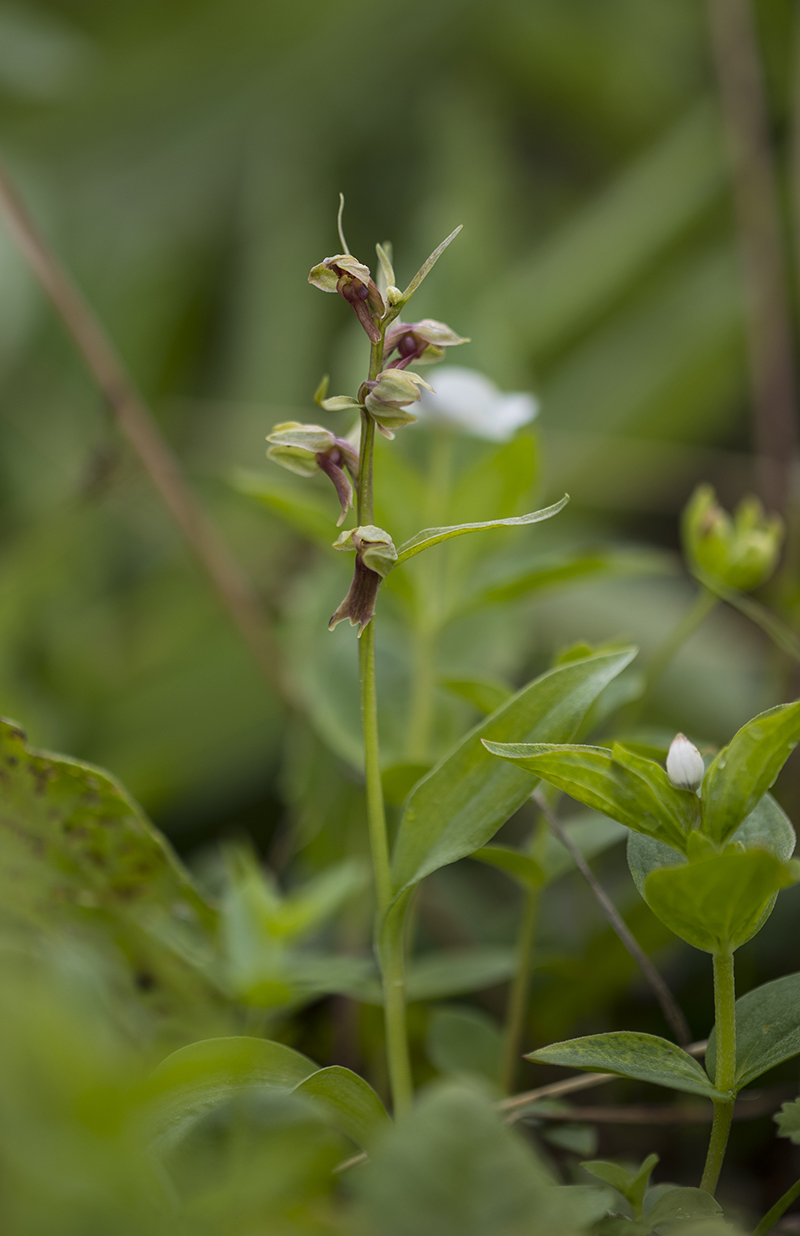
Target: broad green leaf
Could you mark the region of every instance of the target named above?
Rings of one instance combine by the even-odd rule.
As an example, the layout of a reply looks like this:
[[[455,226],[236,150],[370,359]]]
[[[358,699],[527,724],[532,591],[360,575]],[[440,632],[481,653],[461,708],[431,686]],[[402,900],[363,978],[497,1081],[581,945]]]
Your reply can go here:
[[[297,1085],[294,1092],[314,1099],[329,1111],[337,1127],[362,1149],[369,1149],[375,1138],[392,1123],[378,1095],[364,1079],[349,1069],[339,1066],[330,1066],[313,1073]]]
[[[800,973],[794,973],[757,987],[736,1001],[736,1077],[737,1089],[745,1086],[773,1067],[800,1054]],[[712,1029],[706,1057],[706,1066],[710,1076],[714,1075],[716,1056],[716,1034]]]
[[[398,548],[398,556],[395,566],[399,566],[421,552],[447,540],[474,532],[493,528],[522,526],[537,523],[551,518],[560,512],[570,500],[566,494],[560,501],[548,507],[522,516],[471,523],[465,523],[448,527],[432,528],[422,530]]]
[[[601,1160],[583,1161],[581,1167],[600,1180],[613,1186],[630,1204],[637,1219],[642,1217],[643,1202],[653,1170],[659,1161],[658,1154],[651,1154],[643,1162],[637,1171],[633,1172],[613,1162]]]
[[[509,700],[514,692],[504,684],[488,680],[468,679],[446,679],[441,683],[445,688],[470,703],[485,715],[489,715]]]
[[[400,763],[391,766],[383,770],[381,777],[384,797],[387,803],[394,806],[402,806],[412,789],[430,770],[430,763],[425,764],[415,763]]]
[[[313,1099],[326,1109],[336,1127],[364,1149],[389,1120],[379,1098],[365,1081],[349,1070],[336,1066],[320,1070],[311,1060],[283,1044],[267,1040],[242,1036],[201,1041],[183,1048],[166,1058],[151,1075],[145,1091],[149,1131],[160,1151],[170,1150],[208,1112],[238,1095],[260,1088],[298,1093]]]
[[[709,952],[738,948],[757,932],[777,892],[796,881],[794,869],[766,851],[757,849],[739,851],[732,849],[680,865],[653,870],[644,882],[644,897],[656,915],[678,936],[699,949]]]
[[[617,652],[602,654],[550,670],[516,694],[512,699],[471,731],[443,761],[439,763],[411,794],[399,827],[392,863],[393,884],[397,894],[433,871],[470,854],[488,842],[497,830],[527,799],[536,783],[525,770],[495,759],[482,744],[482,740],[568,740],[593,700],[636,654],[628,649]]]
[[[471,855],[472,858],[504,871],[515,878],[524,886],[530,888],[539,888],[546,883],[547,877],[542,865],[527,853],[510,847],[492,845],[480,848]]]
[[[653,762],[617,746],[612,752],[605,748],[571,744],[538,743],[534,744],[485,742],[488,751],[529,771],[588,806],[619,821],[627,827],[683,848],[686,834],[691,827],[693,807],[688,800],[694,797],[672,787],[663,769]]]
[[[671,559],[655,552],[625,551],[600,549],[593,551],[566,552],[556,556],[552,555],[527,569],[493,583],[487,584],[473,592],[464,605],[468,608],[505,604],[530,594],[560,585],[589,579],[648,574],[664,574],[674,570]]]
[[[330,547],[332,531],[335,527],[335,515],[330,514],[334,506],[327,506],[318,494],[309,487],[309,492],[298,492],[287,485],[274,482],[267,476],[238,469],[231,477],[231,483],[239,492],[258,501],[295,531],[326,548]]]
[[[778,1136],[786,1137],[796,1144],[800,1145],[800,1098],[783,1104],[780,1110],[773,1118],[778,1126]]]
[[[557,1198],[549,1201],[550,1177],[530,1146],[513,1130],[503,1124],[489,1098],[473,1087],[447,1081],[428,1089],[417,1104],[376,1146],[368,1169],[354,1177],[352,1183],[370,1226],[383,1236],[508,1236],[529,1231],[532,1215],[537,1219],[536,1229],[557,1236],[575,1231],[573,1223],[557,1220]],[[545,1215],[545,1196],[550,1204]]]
[[[714,1089],[713,1085],[699,1063],[676,1045],[654,1035],[628,1032],[612,1032],[605,1034],[597,1034],[550,1045],[530,1054],[525,1058],[543,1063],[616,1074],[711,1098],[725,1098]]]
[[[237,1036],[199,1041],[169,1055],[154,1071],[144,1092],[149,1111],[149,1127],[155,1142],[161,1150],[170,1149],[204,1114],[230,1098],[258,1086],[290,1091],[318,1069],[311,1060],[283,1044],[253,1037]]]
[[[214,961],[217,915],[194,888],[189,876],[163,836],[150,823],[139,806],[108,773],[81,762],[28,747],[23,733],[15,724],[0,720],[0,783],[3,792],[0,813],[0,909],[5,920],[57,931],[77,922],[117,941],[132,970],[132,982],[159,1015],[193,1006],[192,1015],[198,1017],[198,1000],[212,1011],[222,1003],[208,976]]]
[[[710,1193],[702,1189],[690,1187],[670,1187],[661,1191],[659,1186],[659,1192],[650,1205],[650,1197],[645,1199],[644,1214],[648,1231],[658,1228],[662,1225],[708,1219],[722,1214],[722,1208]]]
[[[784,862],[790,858],[794,852],[796,841],[794,830],[786,814],[770,794],[766,794],[754,810],[739,826],[732,839],[749,848],[764,849]],[[640,895],[644,898],[644,887],[647,876],[657,868],[680,865],[685,861],[685,857],[669,846],[640,834],[630,833],[628,837],[627,857],[630,870]]]
[[[800,700],[790,704],[780,705],[757,716],[740,729],[728,745],[720,751],[707,771],[702,790],[703,830],[717,842],[726,841],[769,789],[800,738]]]

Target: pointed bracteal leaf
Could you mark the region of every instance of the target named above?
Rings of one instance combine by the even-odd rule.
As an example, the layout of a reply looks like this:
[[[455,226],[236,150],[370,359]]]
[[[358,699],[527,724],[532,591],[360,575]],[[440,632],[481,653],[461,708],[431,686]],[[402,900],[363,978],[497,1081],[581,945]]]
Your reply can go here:
[[[448,527],[431,528],[423,530],[399,547],[396,565],[399,566],[421,552],[447,540],[464,535],[494,528],[523,526],[548,520],[560,512],[570,500],[566,494],[560,501],[546,508],[521,516],[474,523],[465,523]]]

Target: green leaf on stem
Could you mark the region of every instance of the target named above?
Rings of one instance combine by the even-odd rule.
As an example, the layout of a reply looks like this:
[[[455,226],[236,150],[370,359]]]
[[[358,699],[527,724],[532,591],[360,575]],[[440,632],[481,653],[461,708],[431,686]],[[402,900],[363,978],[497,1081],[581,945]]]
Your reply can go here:
[[[787,864],[763,849],[740,850],[732,847],[722,853],[713,853],[683,864],[654,870],[644,881],[644,898],[655,914],[679,937],[697,948],[711,953],[737,949],[759,930],[771,908],[778,890],[794,883],[797,878],[794,864]]]
[[[490,714],[509,700],[513,694],[512,690],[504,684],[494,681],[479,679],[446,679],[441,683],[445,688],[469,703],[486,715]]]
[[[434,250],[426,260],[403,292],[400,300],[397,304],[398,312],[416,291],[442,254],[463,228],[463,224],[456,227]]]
[[[736,1079],[737,1089],[747,1085],[773,1067],[800,1054],[800,973],[794,973],[757,987],[736,1001]],[[716,1035],[713,1029],[707,1046],[706,1065],[710,1076],[714,1075],[716,1056]]]
[[[526,1058],[537,1062],[593,1071],[612,1073],[711,1098],[726,1098],[717,1092],[700,1064],[675,1044],[653,1035],[629,1032],[611,1032],[556,1043],[529,1054]]]
[[[547,876],[541,864],[528,854],[510,847],[491,845],[480,848],[471,855],[472,858],[499,869],[514,877],[525,887],[533,889],[542,887],[547,882]]]
[[[395,565],[399,566],[413,557],[437,544],[456,537],[479,531],[501,527],[523,526],[540,522],[551,518],[560,512],[570,500],[566,494],[560,501],[546,508],[521,516],[474,523],[465,523],[448,527],[432,528],[423,530],[399,547],[397,561]]]
[[[238,1095],[260,1089],[298,1093],[310,1097],[326,1110],[333,1124],[363,1149],[389,1121],[381,1100],[364,1080],[345,1068],[334,1066],[320,1070],[311,1060],[281,1043],[243,1036],[204,1040],[171,1053],[154,1071],[146,1087],[147,1121],[153,1142],[160,1152],[170,1151],[204,1115]]]
[[[719,844],[726,841],[769,789],[800,738],[800,700],[778,706],[758,715],[739,730],[728,745],[718,754],[706,772],[702,793],[703,831]]]
[[[424,778],[411,794],[399,826],[392,863],[393,886],[397,894],[415,884],[430,872],[471,854],[490,840],[499,827],[521,806],[536,786],[528,771],[493,758],[481,740],[505,741],[520,736],[528,740],[569,738],[596,697],[631,662],[636,650],[627,649],[601,654],[548,671],[526,687],[463,738],[453,751]]]
[[[377,1135],[392,1124],[380,1097],[365,1080],[347,1068],[334,1065],[314,1072],[295,1087],[294,1093],[312,1098],[329,1111],[337,1128],[347,1136],[361,1149],[369,1149]]]
[[[722,1214],[722,1208],[710,1193],[702,1189],[691,1187],[672,1187],[656,1186],[645,1200],[644,1208],[645,1226],[648,1233],[666,1224],[681,1224],[689,1221],[709,1219]],[[729,1228],[718,1229],[720,1235]],[[699,1236],[700,1232],[694,1229]]]
[[[618,821],[631,829],[683,849],[695,814],[697,801],[695,796],[673,787],[661,766],[616,744],[613,750],[576,744],[535,744],[486,742],[488,751],[529,771],[588,806]]]
[[[609,1161],[595,1160],[582,1162],[581,1167],[592,1175],[615,1188],[631,1205],[636,1219],[641,1219],[642,1215],[644,1197],[647,1190],[652,1172],[659,1161],[658,1154],[651,1154],[643,1162],[636,1172],[632,1172],[620,1165]]]

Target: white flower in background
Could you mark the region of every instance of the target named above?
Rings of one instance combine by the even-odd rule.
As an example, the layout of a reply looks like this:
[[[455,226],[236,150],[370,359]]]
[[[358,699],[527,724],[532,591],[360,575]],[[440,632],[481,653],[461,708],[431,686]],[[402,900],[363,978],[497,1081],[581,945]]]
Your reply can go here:
[[[671,743],[666,760],[666,768],[669,779],[676,788],[695,791],[700,788],[704,775],[704,762],[699,750],[682,733],[678,733]]]
[[[415,410],[421,420],[431,423],[439,423],[488,440],[502,442],[510,440],[518,428],[534,420],[539,410],[538,401],[531,394],[524,392],[502,393],[491,380],[478,371],[458,366],[442,366],[436,370],[432,380],[435,392],[422,391],[420,400]]]

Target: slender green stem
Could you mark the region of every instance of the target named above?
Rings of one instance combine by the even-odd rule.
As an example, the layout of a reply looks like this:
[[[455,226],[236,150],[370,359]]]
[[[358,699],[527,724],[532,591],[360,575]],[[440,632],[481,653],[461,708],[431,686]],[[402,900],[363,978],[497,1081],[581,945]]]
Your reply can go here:
[[[706,1162],[700,1187],[713,1195],[716,1189],[727,1146],[731,1123],[735,1096],[733,1092],[736,1076],[735,986],[733,954],[729,952],[722,952],[714,955],[714,973],[716,1052],[715,1088],[719,1091],[730,1092],[730,1099],[714,1102],[714,1116]]]
[[[392,901],[389,846],[381,778],[377,702],[375,655],[375,617],[364,628],[359,641],[359,663],[368,825],[379,923],[383,921]],[[398,1115],[410,1105],[412,1094],[411,1075],[407,1041],[405,1009],[405,942],[401,934],[384,953],[382,967],[387,1055],[394,1110]],[[373,462],[375,422],[365,409],[362,416],[359,470],[357,484],[357,518],[360,526],[374,521]],[[374,380],[383,367],[383,339],[371,347],[369,377]]]
[[[501,1077],[501,1085],[504,1094],[511,1095],[515,1084],[528,1005],[532,962],[538,917],[540,888],[532,886],[526,893],[517,947],[517,966],[510,992],[507,1011]]]
[[[761,1220],[754,1231],[753,1236],[766,1236],[790,1206],[800,1195],[800,1180],[798,1180],[773,1206]]]
[[[359,640],[359,659],[366,784],[367,815],[376,891],[377,908],[380,915],[384,915],[391,901],[390,861],[380,769],[375,662],[374,618],[365,628]]]
[[[651,658],[646,671],[644,692],[642,698],[646,698],[655,686],[674,657],[683,645],[717,605],[718,599],[705,588],[701,588],[694,602],[656,650]]]

